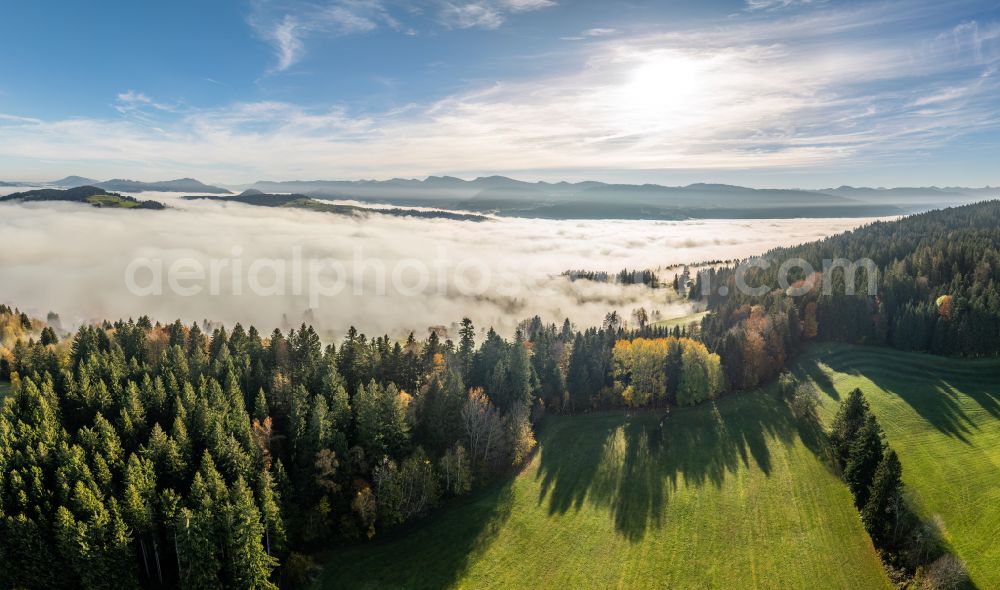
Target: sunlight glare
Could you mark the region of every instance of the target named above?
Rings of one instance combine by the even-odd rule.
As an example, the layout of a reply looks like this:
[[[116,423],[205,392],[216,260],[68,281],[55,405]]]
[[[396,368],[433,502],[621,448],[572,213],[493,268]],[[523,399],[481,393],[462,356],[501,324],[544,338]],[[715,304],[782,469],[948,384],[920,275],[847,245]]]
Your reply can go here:
[[[703,107],[707,95],[709,72],[703,61],[677,53],[670,53],[657,56],[640,64],[632,70],[625,85],[621,87],[618,104],[623,122],[630,127],[678,128],[691,124]]]

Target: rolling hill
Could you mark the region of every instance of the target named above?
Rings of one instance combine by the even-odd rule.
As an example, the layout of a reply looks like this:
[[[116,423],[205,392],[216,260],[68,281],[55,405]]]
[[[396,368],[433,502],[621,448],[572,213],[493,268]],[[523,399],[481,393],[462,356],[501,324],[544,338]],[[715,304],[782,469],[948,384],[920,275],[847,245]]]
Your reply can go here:
[[[531,462],[516,478],[447,506],[420,523],[375,542],[331,549],[325,555],[319,588],[523,588],[527,587],[812,588],[886,588],[890,587],[845,486],[817,455],[819,442],[815,424],[797,421],[775,396],[750,393],[675,412],[661,431],[658,413],[605,413],[547,418],[540,435],[540,448]]]
[[[205,184],[192,178],[183,178],[174,180],[146,182],[124,179],[113,179],[95,184],[95,186],[109,190],[131,192],[156,191],[165,192],[199,193],[216,194],[232,194],[228,189]]]
[[[104,181],[99,181],[94,179],[72,175],[53,181],[41,184],[59,188],[73,188],[88,185],[111,191],[132,192],[156,191],[163,192],[178,192],[220,194],[232,194],[228,189],[205,184],[193,178],[185,178],[172,180],[148,182],[117,178]]]
[[[1000,588],[1000,546],[997,542],[997,532],[1000,528],[1000,360],[958,360],[881,348],[835,345],[815,346],[794,364],[795,372],[812,380],[824,394],[821,416],[829,423],[840,400],[856,387],[861,389],[900,459],[910,502],[924,520],[939,520],[944,537],[953,552],[964,561],[973,583],[979,588]]]
[[[53,201],[73,202],[87,204],[101,208],[142,209],[160,210],[165,208],[165,204],[152,200],[138,200],[133,197],[112,192],[93,186],[81,186],[68,189],[40,189],[14,193],[0,197],[0,202],[30,202]]]
[[[93,186],[99,184],[99,180],[74,175],[70,175],[55,181],[45,183],[50,186],[64,188],[72,188],[80,186],[90,185]]]

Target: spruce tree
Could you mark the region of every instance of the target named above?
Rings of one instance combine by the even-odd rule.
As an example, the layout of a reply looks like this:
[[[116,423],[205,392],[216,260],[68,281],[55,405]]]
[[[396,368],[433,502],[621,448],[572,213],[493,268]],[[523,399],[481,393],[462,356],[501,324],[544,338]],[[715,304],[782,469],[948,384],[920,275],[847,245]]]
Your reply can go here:
[[[886,450],[875,472],[868,495],[867,501],[862,510],[862,520],[867,530],[879,547],[891,546],[895,541],[895,532],[905,510],[902,495],[901,465],[895,451],[890,448]]]
[[[236,480],[231,492],[231,498],[227,511],[228,532],[226,553],[229,571],[229,578],[233,586],[240,588],[276,590],[277,586],[270,581],[271,572],[277,566],[277,560],[268,554],[263,546],[264,528],[259,510],[254,502],[253,494],[242,477]]]
[[[864,424],[857,432],[851,444],[848,458],[844,473],[844,479],[850,488],[855,499],[856,506],[860,509],[866,505],[870,489],[875,473],[883,454],[883,447],[881,430],[874,415],[868,414]]]

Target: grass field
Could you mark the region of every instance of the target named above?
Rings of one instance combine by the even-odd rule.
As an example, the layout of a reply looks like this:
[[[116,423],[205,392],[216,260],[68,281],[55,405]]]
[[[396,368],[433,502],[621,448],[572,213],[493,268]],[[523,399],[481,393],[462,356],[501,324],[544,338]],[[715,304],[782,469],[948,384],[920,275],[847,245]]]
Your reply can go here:
[[[861,388],[884,429],[890,443],[899,455],[903,468],[903,477],[913,505],[925,520],[937,516],[943,521],[945,537],[956,554],[964,561],[974,583],[981,589],[1000,588],[1000,361],[963,361],[868,347],[822,346],[814,348],[796,363],[797,372],[811,377],[825,394],[821,415],[828,423],[836,410],[839,400],[856,387]]]
[[[86,202],[98,207],[111,208],[133,208],[138,207],[139,203],[135,201],[125,199],[112,195],[94,195],[86,198]]]
[[[692,323],[700,323],[703,317],[709,313],[706,311],[702,311],[675,318],[672,318],[658,321],[652,324],[655,327],[663,327],[672,328],[676,326],[681,326],[685,327]]]
[[[318,586],[322,588],[847,588],[888,588],[888,583],[845,487],[820,458],[816,425],[795,420],[772,393],[728,397],[717,403],[676,411],[661,432],[658,413],[609,413],[549,418],[540,433],[540,450],[520,475],[498,486],[451,503],[422,522],[372,543],[332,548],[319,558],[324,568]]]

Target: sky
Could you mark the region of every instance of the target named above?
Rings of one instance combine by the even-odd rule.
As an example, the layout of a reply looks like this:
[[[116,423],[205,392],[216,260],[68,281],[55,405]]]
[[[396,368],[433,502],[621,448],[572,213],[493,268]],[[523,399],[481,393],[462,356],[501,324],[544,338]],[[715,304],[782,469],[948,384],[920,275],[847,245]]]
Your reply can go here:
[[[90,2],[38,0],[0,6],[0,180],[47,181],[70,174],[155,180],[186,176],[225,185],[261,180],[393,178],[447,174],[468,178],[497,173],[528,180],[596,180],[674,184],[724,182],[754,186],[820,188],[846,184],[876,186],[979,186],[1000,184],[1000,4],[996,1],[675,0],[668,2],[576,2],[569,0],[235,0],[152,2],[113,0]]]

